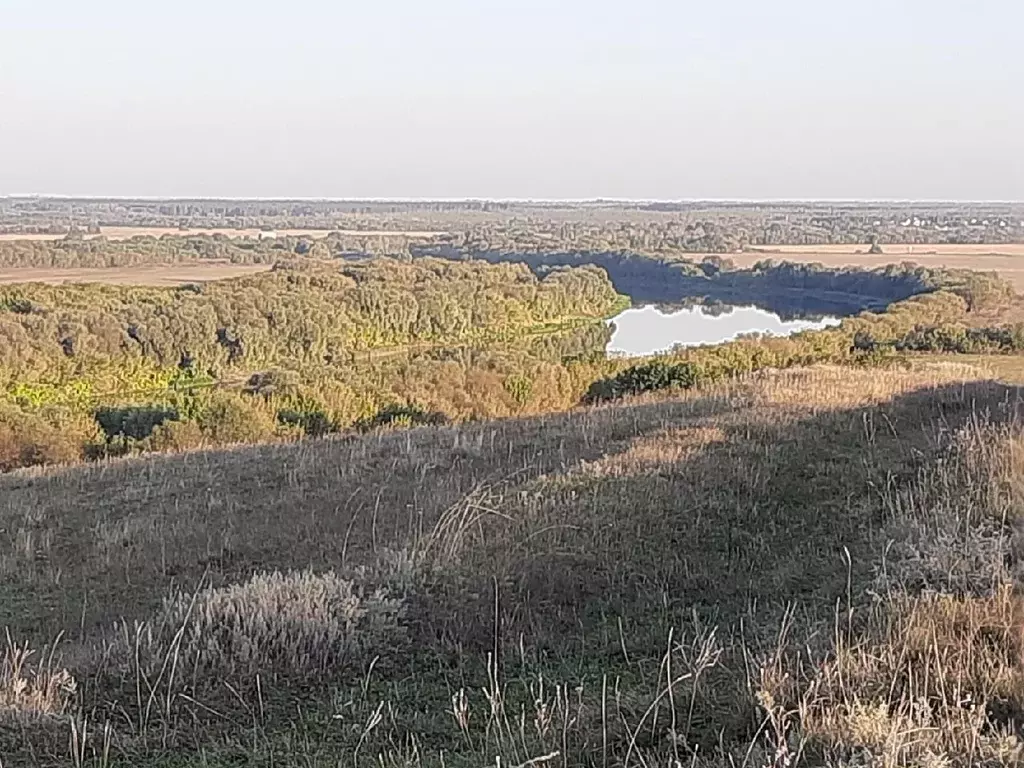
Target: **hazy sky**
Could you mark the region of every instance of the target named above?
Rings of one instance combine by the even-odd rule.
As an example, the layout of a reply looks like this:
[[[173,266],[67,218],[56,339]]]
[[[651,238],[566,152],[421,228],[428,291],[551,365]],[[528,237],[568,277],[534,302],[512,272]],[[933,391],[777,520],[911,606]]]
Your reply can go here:
[[[1019,0],[355,0],[177,0],[171,4],[120,0],[0,0],[0,193],[178,196],[593,198],[859,198],[1024,199],[1024,3]]]

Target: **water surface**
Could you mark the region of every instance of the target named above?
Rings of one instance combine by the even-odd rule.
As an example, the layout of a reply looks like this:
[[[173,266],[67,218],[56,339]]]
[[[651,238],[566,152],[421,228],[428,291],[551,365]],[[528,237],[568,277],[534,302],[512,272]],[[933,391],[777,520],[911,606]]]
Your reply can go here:
[[[785,336],[808,330],[818,330],[839,324],[840,320],[836,318],[782,320],[777,314],[751,306],[713,310],[701,306],[666,312],[654,306],[628,309],[609,321],[615,328],[607,350],[611,354],[631,356],[643,356],[671,350],[675,346],[694,346],[720,343],[733,340],[744,334],[757,333],[778,336]]]

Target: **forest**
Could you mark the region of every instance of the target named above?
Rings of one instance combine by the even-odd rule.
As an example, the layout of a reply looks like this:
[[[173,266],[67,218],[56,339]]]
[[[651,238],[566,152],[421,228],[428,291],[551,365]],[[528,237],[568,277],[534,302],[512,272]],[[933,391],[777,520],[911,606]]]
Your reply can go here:
[[[436,372],[458,367],[459,349],[515,342],[530,350],[533,337],[597,323],[628,305],[598,268],[556,270],[539,279],[524,266],[418,260],[415,264],[380,260],[337,267],[310,262],[249,277],[170,289],[86,284],[55,287],[32,283],[0,287],[0,434],[0,467],[128,449],[127,440],[142,440],[166,422],[189,423],[189,427],[168,428],[162,438],[175,445],[191,442],[244,442],[303,433],[318,434],[372,418],[381,407],[410,399],[400,394],[411,373],[398,364],[431,351],[437,354],[409,364]],[[473,401],[474,382],[464,380],[451,398]],[[523,399],[522,385],[501,380],[508,397]]]
[[[758,305],[785,318],[801,315],[844,315],[875,309],[937,287],[940,274],[950,276],[950,270],[924,268],[908,262],[879,270],[825,268],[819,265],[791,263],[765,257],[747,269],[739,269],[727,255],[694,255],[682,250],[660,253],[650,250],[557,250],[549,244],[540,250],[502,249],[447,242],[416,243],[413,239],[333,234],[320,238],[298,235],[282,235],[266,239],[209,235],[136,236],[128,240],[88,239],[78,236],[49,240],[0,240],[0,267],[54,270],[77,268],[126,268],[158,265],[223,263],[271,266],[297,271],[321,268],[326,261],[356,265],[374,256],[389,256],[400,260],[425,259],[524,264],[540,277],[555,268],[591,265],[606,271],[618,293],[630,296],[635,303],[679,304],[698,298],[711,302],[742,303],[756,295]]]
[[[911,264],[895,265],[879,270],[851,269],[826,269],[819,265],[761,260],[750,269],[739,269],[727,258],[711,255],[699,261],[684,257],[656,257],[620,252],[528,253],[484,252],[471,256],[492,263],[525,263],[537,275],[568,266],[597,266],[605,270],[617,291],[630,296],[636,304],[681,304],[698,299],[709,303],[752,304],[777,314],[784,318],[831,315],[845,316],[868,310],[883,310],[889,304],[935,288],[948,272],[941,273]]]
[[[410,253],[410,239],[334,234],[321,238],[306,236],[281,236],[272,238],[230,237],[224,234],[202,235],[165,235],[158,237],[141,234],[125,240],[109,240],[104,237],[67,236],[53,240],[12,239],[0,241],[0,268],[29,268],[60,269],[105,267],[109,268],[198,262],[271,265],[284,260],[306,258],[316,260],[338,259],[361,260],[373,255],[409,257]]]
[[[55,287],[35,283],[0,287],[0,368],[49,376],[101,360],[123,361],[143,359],[162,366],[177,365],[182,356],[198,358],[211,367],[258,367],[289,361],[299,364],[349,362],[360,352],[403,345],[499,341],[545,325],[607,315],[622,303],[601,269],[554,270],[539,279],[523,266],[423,259],[412,264],[383,260],[333,267],[310,262],[296,268],[278,264],[273,270],[254,276],[170,289],[86,284]]]

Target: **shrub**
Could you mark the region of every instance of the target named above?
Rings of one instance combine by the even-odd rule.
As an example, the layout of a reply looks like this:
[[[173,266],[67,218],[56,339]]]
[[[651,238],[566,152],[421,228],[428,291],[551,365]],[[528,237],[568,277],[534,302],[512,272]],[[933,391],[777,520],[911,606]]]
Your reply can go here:
[[[319,399],[304,393],[296,393],[278,400],[283,405],[277,412],[276,418],[279,423],[287,427],[298,428],[305,436],[320,437],[337,431],[339,427],[338,421],[333,416],[330,411]]]
[[[615,398],[668,389],[687,389],[693,387],[702,379],[699,368],[692,362],[673,363],[659,359],[627,368],[611,378],[595,382],[588,393],[588,399],[592,401]]]
[[[96,420],[109,441],[118,436],[138,440],[142,440],[150,436],[156,427],[163,425],[166,421],[174,421],[180,417],[176,409],[160,406],[128,406],[124,407],[101,407],[95,413]]]
[[[148,441],[147,449],[157,451],[180,452],[194,449],[202,446],[205,442],[201,426],[194,422],[169,421],[155,428]]]
[[[417,406],[409,404],[392,404],[380,409],[372,418],[361,420],[357,425],[362,431],[384,427],[397,428],[407,428],[415,426],[435,426],[443,424],[447,421],[445,415],[438,412],[429,412]]]
[[[277,418],[278,422],[286,426],[299,428],[305,435],[313,437],[320,437],[337,431],[337,425],[322,409],[314,408],[302,409],[286,408],[278,411]]]
[[[273,438],[276,430],[276,421],[273,414],[258,402],[230,393],[219,393],[213,397],[199,419],[204,436],[214,443],[224,444],[257,442]]]
[[[245,385],[245,391],[249,394],[267,397],[274,395],[292,395],[297,392],[299,385],[299,376],[292,371],[270,370],[252,374]]]
[[[517,405],[521,408],[525,407],[532,395],[533,391],[533,382],[527,375],[520,374],[510,376],[505,379],[504,386],[506,391]]]
[[[15,411],[0,412],[0,471],[7,471],[18,468],[44,464],[68,463],[81,458],[83,445],[88,441],[88,435],[80,423],[73,419],[66,419],[57,413],[48,419],[46,414]]]
[[[950,325],[933,326],[917,326],[895,342],[896,349],[903,351],[923,351],[974,354],[993,354],[1015,352],[1021,349],[1021,330],[1018,326],[970,328]]]

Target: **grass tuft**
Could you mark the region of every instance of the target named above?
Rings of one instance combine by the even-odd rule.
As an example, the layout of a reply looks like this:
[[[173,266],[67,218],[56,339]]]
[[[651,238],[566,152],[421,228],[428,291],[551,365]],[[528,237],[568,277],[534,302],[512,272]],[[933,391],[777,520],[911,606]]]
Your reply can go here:
[[[366,657],[397,646],[404,638],[402,597],[392,597],[385,587],[372,585],[358,575],[345,579],[333,572],[317,573],[310,571],[259,574],[245,582],[222,587],[207,586],[191,594],[180,592],[166,600],[160,613],[148,623],[122,624],[114,642],[105,647],[104,657],[127,668],[140,663],[151,671],[171,664],[190,680],[193,687],[202,687],[202,681],[238,680],[251,682],[258,675],[270,678],[309,679],[357,669]]]
[[[0,665],[0,719],[22,723],[62,716],[72,707],[77,689],[76,681],[68,671],[57,664],[55,654],[57,643],[39,653],[21,644],[16,643],[8,632],[6,636],[6,644]]]

